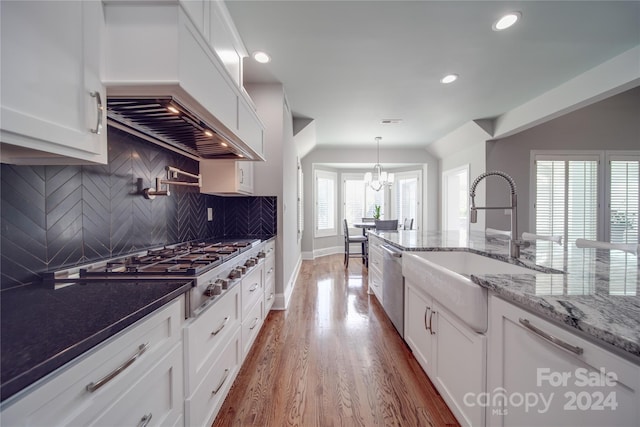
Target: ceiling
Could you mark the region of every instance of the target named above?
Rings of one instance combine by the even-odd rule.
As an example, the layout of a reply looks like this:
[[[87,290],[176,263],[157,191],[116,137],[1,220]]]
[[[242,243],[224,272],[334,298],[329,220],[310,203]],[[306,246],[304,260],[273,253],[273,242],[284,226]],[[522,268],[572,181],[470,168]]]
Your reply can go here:
[[[425,147],[471,120],[495,118],[519,105],[640,44],[640,2],[552,1],[499,2],[471,1],[270,1],[226,0],[227,7],[248,51],[264,50],[272,56],[270,64],[259,64],[249,57],[244,62],[244,83],[281,82],[295,117],[315,120],[317,146],[373,146],[376,136],[382,136],[381,147]],[[502,14],[518,10],[523,16],[515,26],[500,32],[492,31],[492,25]],[[439,82],[448,73],[460,74],[459,80],[447,86]],[[403,119],[400,124],[382,125],[381,119]]]

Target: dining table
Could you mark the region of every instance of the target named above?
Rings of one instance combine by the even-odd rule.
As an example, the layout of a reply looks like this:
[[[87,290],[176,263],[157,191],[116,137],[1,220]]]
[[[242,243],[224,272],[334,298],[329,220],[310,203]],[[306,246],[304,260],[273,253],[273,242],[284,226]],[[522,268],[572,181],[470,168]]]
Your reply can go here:
[[[361,222],[356,222],[352,223],[352,226],[356,228],[361,228],[362,230],[363,235],[366,235],[366,231],[369,229],[373,229],[377,228],[375,222],[371,221],[359,221]]]

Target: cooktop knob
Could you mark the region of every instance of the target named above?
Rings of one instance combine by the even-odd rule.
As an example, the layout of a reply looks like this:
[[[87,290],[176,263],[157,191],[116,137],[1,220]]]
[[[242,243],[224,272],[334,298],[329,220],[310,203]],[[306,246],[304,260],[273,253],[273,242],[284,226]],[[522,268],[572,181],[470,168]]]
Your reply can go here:
[[[251,258],[247,259],[244,265],[247,267],[252,267],[256,265],[256,260],[254,258]]]
[[[234,280],[240,278],[242,273],[237,269],[233,269],[229,274],[228,278],[232,280]]]
[[[205,290],[204,293],[205,296],[210,297],[217,295],[220,295],[222,290],[222,286],[217,281],[214,283],[210,283]]]
[[[228,289],[229,285],[229,280],[225,279],[217,279],[215,283],[220,285],[223,290],[224,290]]]
[[[264,251],[260,251],[257,255],[258,258],[265,258],[266,254],[265,255]]]

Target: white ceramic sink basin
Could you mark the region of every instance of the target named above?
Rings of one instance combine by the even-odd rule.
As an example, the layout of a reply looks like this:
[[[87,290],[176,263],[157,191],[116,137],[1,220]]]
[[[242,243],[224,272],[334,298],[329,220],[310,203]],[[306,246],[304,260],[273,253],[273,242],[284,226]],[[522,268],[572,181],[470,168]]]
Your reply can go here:
[[[432,297],[441,305],[445,307],[466,323],[475,331],[483,333],[487,328],[487,290],[471,281],[468,276],[472,274],[508,274],[537,273],[536,271],[473,253],[460,251],[433,251],[431,252],[403,252],[403,274],[405,280],[422,289]]]
[[[434,263],[454,272],[465,275],[494,274],[535,274],[537,271],[527,268],[512,264],[507,262],[473,253],[460,251],[431,251],[429,252],[414,252],[420,257],[432,263]]]

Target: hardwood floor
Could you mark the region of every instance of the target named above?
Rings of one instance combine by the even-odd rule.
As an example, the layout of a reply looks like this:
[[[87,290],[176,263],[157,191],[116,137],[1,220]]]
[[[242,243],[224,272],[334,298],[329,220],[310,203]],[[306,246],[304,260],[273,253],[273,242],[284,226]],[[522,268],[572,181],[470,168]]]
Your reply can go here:
[[[332,255],[304,262],[287,311],[271,311],[215,421],[213,426],[322,426],[448,426],[459,425],[386,316],[376,298],[367,294],[367,274],[360,260],[351,260],[348,271],[343,267],[343,255]]]

